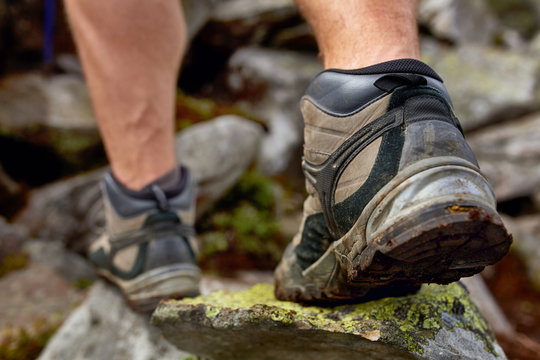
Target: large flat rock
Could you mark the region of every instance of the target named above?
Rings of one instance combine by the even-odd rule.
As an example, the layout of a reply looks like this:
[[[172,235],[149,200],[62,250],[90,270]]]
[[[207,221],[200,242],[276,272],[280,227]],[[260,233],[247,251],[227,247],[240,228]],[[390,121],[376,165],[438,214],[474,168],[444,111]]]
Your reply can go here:
[[[333,308],[307,307],[294,303],[275,300],[272,286],[268,284],[259,284],[248,290],[239,292],[219,291],[206,296],[181,301],[171,300],[162,302],[153,314],[152,322],[162,330],[166,339],[184,351],[215,359],[380,359],[507,359],[495,340],[488,326],[471,300],[466,289],[460,284],[455,283],[447,286],[426,285],[415,295],[397,298],[387,298],[362,304],[346,305]]]

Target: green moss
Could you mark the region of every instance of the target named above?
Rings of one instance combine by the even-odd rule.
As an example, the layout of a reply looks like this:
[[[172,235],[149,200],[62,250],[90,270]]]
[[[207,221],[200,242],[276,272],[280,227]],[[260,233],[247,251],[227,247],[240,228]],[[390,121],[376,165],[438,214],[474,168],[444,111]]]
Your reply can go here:
[[[423,322],[422,327],[426,329],[440,329],[440,325],[436,319],[429,318],[425,318]]]
[[[13,271],[19,270],[25,268],[27,265],[29,260],[29,256],[24,253],[19,252],[15,253],[7,254],[0,262],[0,277],[2,277]]]
[[[93,281],[91,279],[83,278],[73,281],[72,281],[70,285],[74,288],[78,290],[83,290],[89,288],[93,283]]]
[[[208,306],[206,308],[205,315],[210,319],[212,319],[218,315],[220,311],[219,309],[214,307]]]
[[[37,358],[40,353],[58,328],[60,323],[56,321],[51,323],[44,320],[38,320],[34,325],[32,330],[18,329],[17,330],[9,329],[4,330],[2,334],[0,334],[0,359],[5,360],[25,360]]]
[[[264,126],[263,123],[254,116],[236,105],[225,104],[216,102],[214,99],[208,98],[190,96],[179,91],[177,94],[176,103],[176,111],[177,117],[175,123],[176,130],[179,131],[193,124],[209,120],[222,115],[238,115],[258,123]]]
[[[218,203],[208,216],[199,221],[197,228],[200,237],[204,244],[203,259],[227,251],[239,254],[252,255],[270,258],[275,263],[279,260],[285,244],[285,240],[281,234],[279,223],[275,215],[276,201],[273,189],[275,185],[271,179],[253,171],[245,172],[237,183]]]
[[[99,146],[101,142],[100,137],[97,130],[85,130],[63,129],[50,130],[50,142],[56,151],[68,160],[75,161],[80,159],[79,156],[84,151]]]
[[[203,305],[212,309],[210,319],[215,318],[216,309],[232,309],[249,308],[252,313],[250,319],[254,322],[271,320],[285,326],[291,326],[302,323],[308,323],[313,327],[339,332],[356,334],[373,341],[377,340],[391,343],[421,354],[429,338],[433,339],[440,329],[444,327],[451,331],[456,326],[472,332],[484,343],[487,351],[494,353],[494,338],[487,324],[469,297],[466,290],[459,284],[455,283],[446,286],[438,285],[424,285],[417,294],[398,298],[386,298],[361,304],[339,306],[332,308],[325,308],[301,305],[296,303],[279,301],[274,298],[272,285],[259,284],[249,290],[241,292],[232,292],[222,291],[213,293],[207,296],[183,300],[175,303],[181,305]]]
[[[239,202],[239,199],[245,199],[261,210],[273,211],[275,207],[275,198],[273,188],[275,184],[272,179],[255,171],[251,170],[245,172],[239,179],[235,185],[223,198],[218,205],[218,207],[229,208]]]

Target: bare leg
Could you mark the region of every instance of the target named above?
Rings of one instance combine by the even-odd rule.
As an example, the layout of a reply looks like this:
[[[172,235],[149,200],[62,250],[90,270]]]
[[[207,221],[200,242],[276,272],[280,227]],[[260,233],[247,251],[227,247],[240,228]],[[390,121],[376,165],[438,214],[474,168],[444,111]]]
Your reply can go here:
[[[321,52],[325,69],[331,68],[348,69],[355,69],[386,61],[402,58],[410,58],[419,59],[420,54],[419,50],[416,17],[416,0],[341,0],[337,1],[319,0],[295,0],[300,9],[313,29]]]
[[[186,27],[181,8],[176,0],[140,0],[120,1],[98,0],[65,0],[67,10],[84,68],[99,126],[114,175],[127,188],[137,190],[176,167],[173,125],[175,90],[178,70],[186,41]]]

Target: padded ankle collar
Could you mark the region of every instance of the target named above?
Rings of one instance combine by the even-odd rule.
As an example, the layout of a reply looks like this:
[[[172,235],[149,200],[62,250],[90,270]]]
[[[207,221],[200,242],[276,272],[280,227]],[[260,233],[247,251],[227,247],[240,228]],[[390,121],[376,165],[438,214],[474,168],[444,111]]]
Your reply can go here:
[[[110,203],[115,212],[122,217],[133,217],[151,211],[156,211],[164,205],[159,203],[166,200],[168,209],[175,210],[189,210],[193,205],[195,194],[195,184],[191,174],[187,168],[182,168],[186,185],[180,193],[174,196],[168,196],[164,199],[154,198],[141,198],[135,197],[126,192],[118,182],[113,178],[112,173],[108,172],[105,175],[102,184],[102,191],[104,195]]]
[[[405,59],[380,64],[357,70],[344,70],[332,69],[324,71],[315,77],[306,92],[304,98],[329,115],[337,117],[345,117],[355,114],[379,99],[391,93],[401,85],[426,85],[435,90],[451,105],[450,97],[439,76],[428,66],[416,60],[410,59]]]

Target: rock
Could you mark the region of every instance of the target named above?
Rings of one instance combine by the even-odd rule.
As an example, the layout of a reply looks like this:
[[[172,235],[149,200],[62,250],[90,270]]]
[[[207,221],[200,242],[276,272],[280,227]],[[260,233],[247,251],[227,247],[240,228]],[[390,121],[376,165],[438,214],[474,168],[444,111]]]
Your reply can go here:
[[[537,0],[487,0],[486,2],[489,6],[490,10],[499,20],[503,27],[517,32],[521,37],[528,38],[540,29],[539,23],[540,19],[540,6]]]
[[[199,31],[207,22],[210,18],[212,14],[212,9],[218,4],[220,0],[181,0],[182,8],[183,6],[184,15],[187,25],[188,41],[191,41]]]
[[[27,207],[17,219],[16,223],[28,229],[33,236],[42,239],[60,242],[69,249],[83,254],[89,245],[101,232],[104,226],[104,216],[99,185],[105,169],[101,169],[93,172],[65,180],[61,180],[38,189],[30,193]]]
[[[0,164],[0,197],[2,197],[8,195],[15,195],[21,192],[21,186],[12,179],[10,177],[8,174],[6,174],[2,166],[2,164]]]
[[[192,126],[179,134],[176,139],[178,158],[192,169],[195,178],[199,186],[199,214],[218,200],[221,196],[238,178],[252,161],[258,149],[262,130],[260,126],[250,121],[235,116],[224,116],[211,121]],[[36,190],[30,194],[27,207],[17,219],[17,223],[27,228],[34,237],[61,242],[70,250],[83,254],[91,242],[104,230],[104,216],[99,183],[106,169],[101,169],[93,172],[53,183]]]
[[[180,301],[168,300],[161,303],[153,314],[152,322],[161,329],[165,337],[179,348],[207,357],[223,360],[230,359],[409,359],[485,359],[506,358],[477,309],[471,301],[464,287],[458,284],[446,286],[425,285],[417,295],[398,298],[388,298],[357,305],[347,305],[334,308],[304,307],[298,304],[274,300],[272,285],[258,285],[245,292],[216,292],[208,296]]]
[[[293,0],[223,0],[214,7],[212,14],[212,19],[216,21],[236,21],[241,20],[247,23],[253,23],[260,17],[269,16],[267,17],[275,16],[279,13],[296,14],[297,12]]]
[[[24,199],[23,186],[16,182],[5,172],[0,161],[0,214],[7,217],[13,216],[20,208],[24,204]]]
[[[238,116],[226,115],[217,118],[211,121],[192,125],[176,136],[176,143],[177,159],[191,169],[199,186],[197,205],[197,213],[200,214],[206,210],[230,188],[253,161],[258,152],[263,131],[262,127],[254,122],[245,119]]]
[[[443,48],[429,41],[422,41],[423,59],[439,73],[444,80],[453,101],[456,113],[466,131],[475,129],[495,121],[506,119],[540,108],[539,78],[539,71],[540,63],[536,57],[525,54],[495,48],[472,46],[461,47],[456,50]]]
[[[4,79],[0,84],[0,135],[9,138],[39,146],[44,147],[69,164],[83,169],[85,164],[93,163],[100,149],[100,137],[94,119],[90,100],[84,80],[78,76],[66,74],[47,77],[37,74],[29,74],[20,76],[12,76]]]
[[[536,289],[540,290],[540,214],[528,215],[517,218],[503,217],[504,224],[512,235],[514,240],[511,248],[514,253],[517,254],[526,269],[527,276]]]
[[[212,12],[211,19],[201,33],[199,40],[211,46],[223,49],[233,50],[239,47],[249,44],[259,44],[269,38],[273,32],[278,30],[284,24],[290,25],[291,21],[298,21],[298,11],[292,0],[222,0],[217,3]]]
[[[55,128],[90,130],[98,131],[93,115],[91,103],[85,83],[81,77],[73,75],[57,75],[48,77],[38,74],[30,73],[25,75],[8,77],[2,81],[0,89],[0,100],[2,104],[0,120],[5,133],[11,128],[15,131],[22,131],[26,128],[40,126]]]
[[[85,301],[76,309],[71,314],[48,344],[39,359],[67,359],[93,360],[112,359],[122,360],[179,359],[188,359],[189,354],[178,350],[162,337],[159,330],[150,325],[146,314],[136,313],[129,309],[119,291],[115,288],[99,280],[92,286]],[[213,291],[226,289],[233,290],[245,289],[259,282],[273,282],[273,276],[271,272],[248,272],[239,272],[236,278],[224,278],[204,275],[201,284],[201,293],[208,294]]]
[[[23,227],[7,223],[3,217],[0,217],[0,265],[6,255],[16,253],[22,251],[22,246],[24,242],[28,237],[28,231]]]
[[[491,12],[485,0],[441,0],[437,1],[421,0],[418,4],[418,20],[420,24],[427,27],[436,37],[454,42],[458,44],[480,44],[484,45],[492,43],[495,37],[495,31],[497,27],[497,20]]]
[[[315,56],[303,55],[289,51],[264,49],[256,47],[249,47],[241,49],[234,53],[229,62],[228,85],[232,93],[244,100],[245,107],[268,124],[269,133],[263,140],[258,160],[258,170],[269,175],[274,175],[284,170],[288,165],[292,156],[299,154],[303,138],[303,122],[298,104],[302,95],[312,79],[323,68]]]
[[[38,263],[42,264],[54,270],[68,281],[73,284],[87,283],[96,279],[95,270],[88,260],[77,254],[66,250],[60,242],[55,242],[40,240],[29,240],[24,245],[24,249],[25,253],[29,254],[32,261]]]
[[[482,172],[486,175],[494,189],[496,197],[500,201],[508,200],[523,196],[535,195],[540,187],[540,113],[536,113],[504,124],[495,125],[478,131],[467,137],[468,142],[476,156],[479,162]]]
[[[37,322],[44,322],[52,326],[58,326],[82,298],[82,294],[71,287],[67,281],[53,270],[46,266],[31,262],[26,268],[11,273],[0,279],[0,325],[0,333],[8,330],[24,329],[31,332]]]
[[[79,59],[76,55],[72,54],[61,54],[56,57],[56,65],[64,72],[68,74],[76,75],[82,77],[84,76],[82,65]]]
[[[318,47],[312,28],[306,23],[304,22],[294,26],[285,28],[276,33],[276,34],[271,41],[271,47],[282,48],[298,51],[303,51],[318,52]]]
[[[72,313],[49,342],[38,359],[44,360],[53,359],[58,360],[67,359],[91,360],[111,359],[122,360],[183,359],[187,354],[176,349],[161,337],[159,331],[148,324],[147,316],[135,313],[127,307],[122,297],[117,290],[98,281],[92,288],[83,304]]]
[[[540,30],[536,35],[531,41],[529,47],[530,45],[530,51],[531,53],[537,55],[535,56],[540,56]]]

